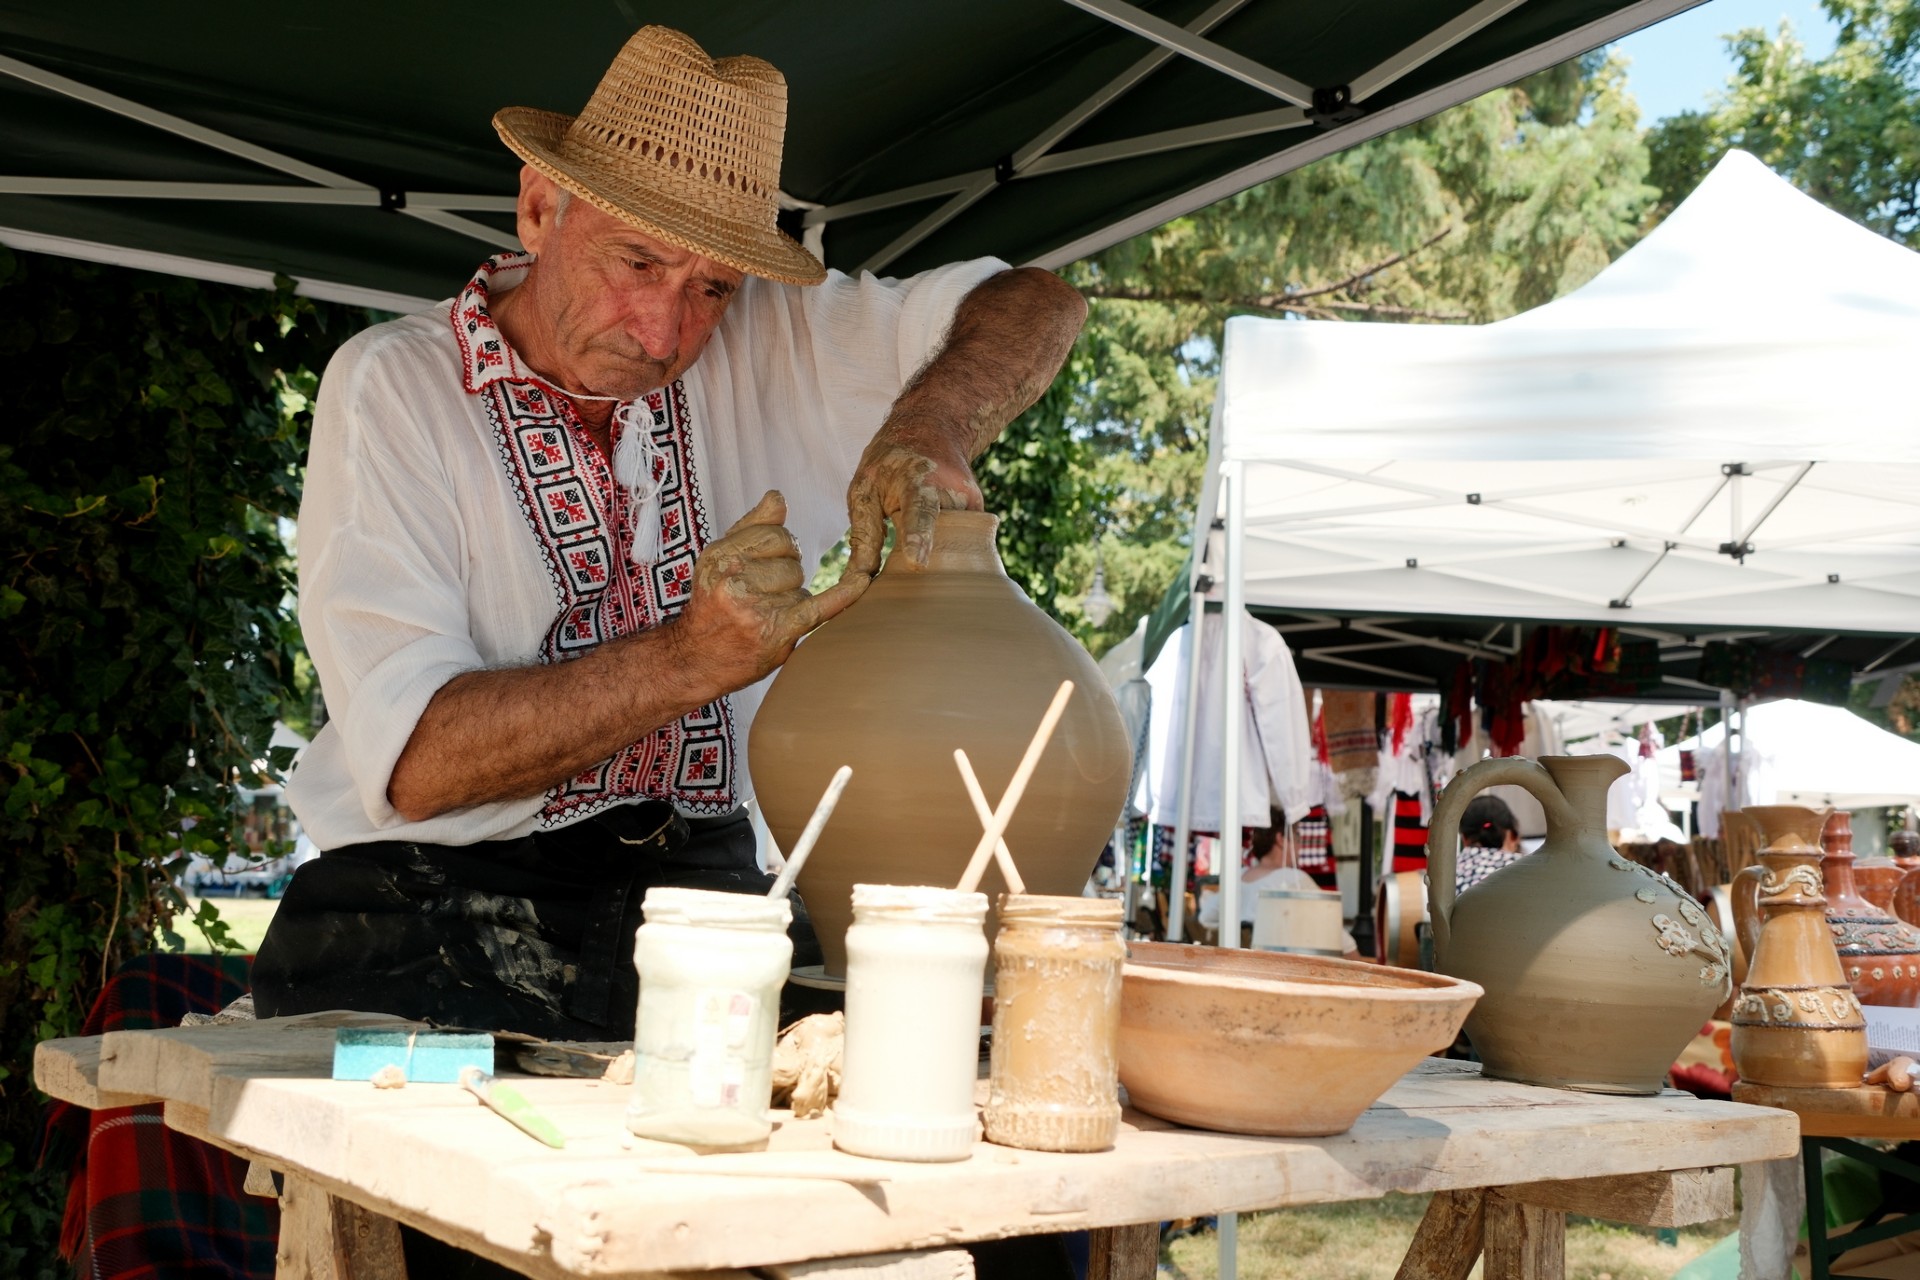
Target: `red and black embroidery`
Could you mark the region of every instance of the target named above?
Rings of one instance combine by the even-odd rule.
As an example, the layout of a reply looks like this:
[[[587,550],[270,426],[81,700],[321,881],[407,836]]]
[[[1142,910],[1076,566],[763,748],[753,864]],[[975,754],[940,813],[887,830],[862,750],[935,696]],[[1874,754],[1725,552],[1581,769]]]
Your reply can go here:
[[[692,455],[691,426],[683,388],[677,383],[642,397],[631,412],[616,413],[611,442],[616,449],[625,430],[646,430],[655,448],[660,508],[659,557],[641,565],[632,563],[631,498],[614,479],[609,459],[589,437],[571,401],[522,367],[488,316],[487,299],[492,273],[524,266],[530,257],[502,254],[481,267],[452,311],[468,391],[484,398],[505,473],[549,570],[559,610],[541,648],[543,662],[570,658],[612,638],[655,627],[680,613],[690,594],[694,558],[710,538]],[[630,745],[595,767],[552,789],[539,817],[542,826],[554,827],[633,797],[669,799],[688,812],[719,815],[734,808],[733,732],[730,707],[723,697]]]

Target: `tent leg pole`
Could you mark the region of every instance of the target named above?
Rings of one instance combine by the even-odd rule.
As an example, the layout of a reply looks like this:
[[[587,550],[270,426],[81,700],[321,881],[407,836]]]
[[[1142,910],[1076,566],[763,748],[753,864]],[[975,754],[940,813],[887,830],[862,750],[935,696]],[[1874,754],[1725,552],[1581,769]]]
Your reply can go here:
[[[1184,941],[1185,925],[1184,900],[1187,884],[1188,861],[1192,830],[1192,794],[1200,689],[1200,642],[1205,606],[1204,593],[1196,591],[1191,596],[1186,638],[1185,701],[1183,709],[1181,752],[1178,775],[1180,783],[1174,841],[1170,862],[1168,910],[1165,925],[1167,942]]]
[[[1243,657],[1243,611],[1244,485],[1242,464],[1229,461],[1222,473],[1227,522],[1222,574],[1224,600],[1221,674],[1223,699],[1220,852],[1218,860],[1219,945],[1228,948],[1240,947],[1242,842],[1241,787],[1247,693]],[[1231,1280],[1230,1271],[1222,1271],[1220,1280]]]

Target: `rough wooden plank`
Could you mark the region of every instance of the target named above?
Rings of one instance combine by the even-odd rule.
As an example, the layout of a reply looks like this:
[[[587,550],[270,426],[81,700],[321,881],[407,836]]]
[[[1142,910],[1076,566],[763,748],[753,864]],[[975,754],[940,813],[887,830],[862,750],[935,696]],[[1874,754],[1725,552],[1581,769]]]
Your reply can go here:
[[[144,1104],[160,1100],[151,1093],[124,1093],[105,1091],[100,1088],[98,1076],[101,1053],[101,1037],[77,1037],[43,1041],[34,1048],[34,1084],[38,1089],[56,1099],[93,1110]]]
[[[1474,1189],[1435,1192],[1396,1276],[1396,1280],[1466,1280],[1482,1253],[1485,1223],[1485,1192]]]
[[[350,1201],[328,1197],[333,1264],[340,1280],[408,1280],[398,1223],[391,1219]]]
[[[524,1079],[515,1083],[569,1138],[564,1152],[533,1142],[452,1086],[412,1085],[392,1092],[324,1078],[330,1057],[290,1040],[285,1054],[252,1043],[189,1040],[221,1029],[195,1033],[127,1033],[150,1038],[137,1060],[185,1096],[205,1099],[204,1115],[176,1103],[184,1124],[197,1124],[220,1144],[317,1182],[332,1192],[534,1275],[625,1275],[659,1269],[708,1270],[767,1266],[802,1259],[929,1248],[996,1236],[1126,1225],[1175,1217],[1542,1180],[1574,1167],[1601,1176],[1779,1158],[1798,1151],[1792,1115],[1675,1095],[1623,1099],[1483,1080],[1469,1067],[1422,1068],[1399,1083],[1345,1135],[1307,1141],[1188,1131],[1129,1111],[1114,1151],[1083,1155],[1015,1151],[981,1144],[969,1160],[939,1166],[863,1161],[831,1150],[831,1119],[798,1122],[782,1114],[767,1152],[710,1158],[628,1136],[623,1125],[627,1089],[590,1080]],[[731,1178],[674,1173],[672,1160],[752,1161],[764,1173],[788,1169],[807,1176]],[[888,1178],[859,1185],[830,1180],[836,1170]]]
[[[1799,1119],[1801,1132],[1807,1136],[1905,1139],[1920,1137],[1920,1092],[1898,1092],[1882,1086],[1864,1086],[1848,1089],[1816,1089],[1782,1088],[1738,1082],[1734,1087],[1735,1100],[1750,1105],[1773,1107],[1793,1112]]]
[[[976,1280],[972,1256],[962,1248],[892,1253],[852,1258],[831,1259],[773,1266],[762,1269],[771,1280]]]
[[[1090,1260],[1088,1280],[1152,1280],[1157,1275],[1160,1251],[1160,1230],[1158,1221],[1096,1229],[1090,1233]]]
[[[1565,1214],[1559,1210],[1513,1201],[1492,1190],[1485,1197],[1484,1280],[1565,1280]]]
[[[1540,1182],[1500,1187],[1499,1192],[1509,1199],[1602,1220],[1658,1227],[1678,1227],[1730,1217],[1736,1210],[1733,1169],[1718,1168]]]
[[[140,1093],[208,1108],[211,1080],[217,1072],[329,1078],[331,1071],[334,1031],[341,1027],[410,1027],[420,1025],[387,1015],[342,1011],[324,1011],[297,1017],[159,1030],[110,1032],[100,1038],[98,1077],[100,1089],[118,1093]]]
[[[329,1195],[304,1179],[288,1178],[280,1196],[280,1225],[276,1256],[276,1280],[345,1280],[337,1273],[332,1247],[332,1234],[329,1210]]]

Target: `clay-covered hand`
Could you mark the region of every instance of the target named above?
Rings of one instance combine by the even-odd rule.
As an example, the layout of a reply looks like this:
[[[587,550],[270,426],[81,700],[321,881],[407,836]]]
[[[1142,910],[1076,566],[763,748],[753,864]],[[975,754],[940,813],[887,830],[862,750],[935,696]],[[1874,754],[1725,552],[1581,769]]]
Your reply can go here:
[[[939,429],[888,424],[868,443],[848,489],[849,535],[848,573],[870,575],[878,571],[889,518],[896,522],[902,539],[896,550],[905,554],[913,567],[924,567],[930,552],[936,515],[941,508],[980,510],[984,503],[964,448]]]
[[[1883,1084],[1895,1092],[1907,1092],[1911,1090],[1916,1072],[1916,1061],[1910,1057],[1896,1057],[1872,1070],[1865,1078],[1864,1083],[1868,1085]]]
[[[771,490],[721,538],[705,547],[695,562],[690,600],[674,623],[683,660],[702,669],[732,690],[751,684],[783,663],[801,637],[860,598],[870,581],[870,575],[848,572],[832,587],[814,596],[806,588],[807,577],[796,538],[783,526],[787,508],[781,493]]]

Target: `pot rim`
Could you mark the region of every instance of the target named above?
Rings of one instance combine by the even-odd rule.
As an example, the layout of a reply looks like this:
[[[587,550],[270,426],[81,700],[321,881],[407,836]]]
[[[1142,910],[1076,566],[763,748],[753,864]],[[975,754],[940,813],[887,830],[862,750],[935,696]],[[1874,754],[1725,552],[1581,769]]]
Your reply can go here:
[[[1306,998],[1324,998],[1379,1003],[1448,1005],[1463,1001],[1477,1001],[1485,992],[1478,984],[1448,975],[1406,970],[1335,958],[1310,958],[1315,968],[1347,968],[1386,981],[1342,981],[1337,978],[1270,977],[1232,972],[1224,968],[1176,963],[1173,956],[1164,953],[1130,956],[1123,966],[1123,979],[1187,988],[1225,990]],[[1129,944],[1134,951],[1144,946],[1190,953],[1198,949],[1174,944],[1134,943]],[[1297,961],[1304,958],[1277,953],[1257,953]]]

